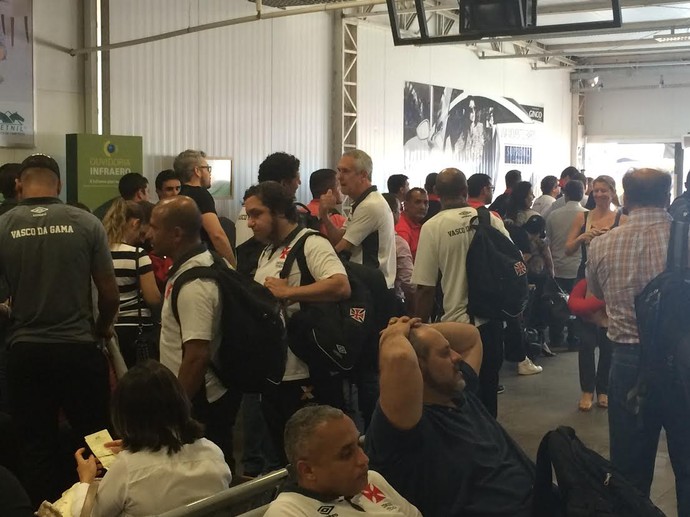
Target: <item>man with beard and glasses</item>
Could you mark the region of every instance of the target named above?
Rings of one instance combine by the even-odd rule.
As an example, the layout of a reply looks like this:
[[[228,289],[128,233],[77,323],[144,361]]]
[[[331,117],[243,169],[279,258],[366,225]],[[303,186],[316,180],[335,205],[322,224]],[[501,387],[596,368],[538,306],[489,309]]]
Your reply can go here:
[[[280,275],[290,250],[304,234],[312,231],[298,225],[296,208],[293,202],[292,192],[282,184],[272,181],[266,181],[250,187],[245,193],[244,200],[249,226],[252,230],[255,238],[266,245],[259,259],[254,279],[269,289],[275,297],[284,302],[288,321],[300,308],[300,302],[335,302],[348,298],[351,292],[349,282],[345,268],[326,238],[316,235],[306,239],[303,250],[307,267],[314,282],[302,286],[302,273],[297,259],[293,263],[286,279],[281,279]],[[327,372],[311,372],[307,365],[288,348],[285,375],[279,385],[269,387],[262,395],[262,406],[268,427],[277,452],[283,452],[283,432],[286,422],[297,410],[306,405],[316,403],[326,403],[336,407],[344,408],[343,379],[340,375],[332,376]]]
[[[372,467],[383,475],[399,493],[417,507],[427,517],[486,516],[505,516],[526,517],[531,514],[532,491],[535,475],[534,465],[473,393],[482,359],[482,345],[479,332],[473,325],[450,322],[422,325],[420,319],[404,317],[399,319],[393,318],[380,339],[380,399],[366,435],[366,449]]]

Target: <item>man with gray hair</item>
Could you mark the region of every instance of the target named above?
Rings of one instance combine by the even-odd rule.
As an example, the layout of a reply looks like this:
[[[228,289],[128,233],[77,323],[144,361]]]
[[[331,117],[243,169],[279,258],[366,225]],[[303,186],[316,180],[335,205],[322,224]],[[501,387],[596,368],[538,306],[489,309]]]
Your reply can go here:
[[[393,216],[388,204],[372,183],[372,161],[368,154],[360,150],[351,150],[344,153],[338,163],[337,176],[342,192],[351,198],[353,202],[351,211],[343,228],[337,228],[328,219],[329,210],[335,209],[336,201],[335,196],[331,191],[322,197],[320,218],[325,224],[329,239],[339,254],[341,251],[350,252],[353,262],[380,269],[384,275],[389,288],[393,288],[396,272],[395,234]]]
[[[337,253],[343,252],[351,253],[351,262],[378,269],[383,273],[390,295],[390,303],[380,304],[395,307],[394,285],[396,276],[396,246],[393,214],[387,202],[372,183],[372,173],[373,167],[371,157],[363,151],[355,149],[347,151],[343,154],[337,165],[337,177],[342,193],[350,197],[353,203],[343,228],[337,228],[328,217],[328,212],[336,208],[336,196],[330,191],[320,197],[320,218]],[[377,368],[378,359],[374,343],[366,347],[361,359],[357,382],[359,403],[366,429],[378,397]]]
[[[232,266],[236,266],[236,260],[227,235],[221,225],[216,211],[214,199],[208,191],[211,185],[211,176],[212,168],[206,160],[206,154],[202,151],[188,149],[179,154],[174,160],[173,168],[183,184],[178,195],[188,196],[195,201],[202,215],[202,224],[201,237],[203,241],[229,262]]]
[[[359,433],[353,421],[340,410],[324,405],[303,407],[291,417],[285,428],[285,451],[291,466],[293,480],[270,505],[264,517],[319,515],[358,516],[363,514],[421,517],[421,513],[391,487],[381,475],[368,469],[368,458],[359,445]]]

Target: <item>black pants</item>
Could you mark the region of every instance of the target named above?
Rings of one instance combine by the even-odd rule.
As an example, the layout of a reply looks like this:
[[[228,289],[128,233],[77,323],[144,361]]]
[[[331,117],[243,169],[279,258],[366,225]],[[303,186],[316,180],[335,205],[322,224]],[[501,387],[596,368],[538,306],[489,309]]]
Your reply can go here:
[[[232,472],[236,472],[233,452],[234,442],[233,438],[235,421],[242,401],[242,393],[229,388],[221,398],[213,402],[208,402],[204,386],[192,400],[193,417],[204,425],[205,429],[204,436],[216,444],[224,454],[225,460]]]
[[[61,475],[61,460],[59,455],[58,422],[59,410],[63,410],[76,436],[82,440],[85,436],[109,427],[109,391],[107,362],[103,353],[95,344],[81,343],[18,343],[10,348],[8,355],[8,382],[11,413],[22,443],[22,479],[33,504],[37,506],[44,500],[55,501],[71,483]],[[72,473],[74,469],[73,459],[67,458],[72,461]]]
[[[491,321],[478,327],[483,345],[483,355],[481,367],[479,375],[479,398],[492,416],[497,417],[497,391],[499,380],[499,373],[503,359],[503,350],[502,331],[503,323],[500,321]]]
[[[609,375],[611,363],[612,345],[606,334],[608,329],[599,327],[594,324],[586,322],[578,318],[577,323],[578,334],[580,338],[579,359],[579,372],[581,391],[591,393],[595,392],[600,395],[608,394]],[[595,367],[595,350],[598,346],[599,350],[599,364]]]
[[[139,327],[134,325],[116,325],[115,329],[118,339],[119,349],[128,368],[135,366],[137,362],[137,346],[136,342],[139,335]],[[158,344],[160,336],[160,325],[143,325],[143,335],[148,343],[148,350],[147,354],[149,358],[159,360],[159,355]]]
[[[553,325],[549,324],[549,342],[551,346],[558,347],[563,345],[564,341],[564,325]],[[578,344],[575,327],[573,320],[569,320],[566,324],[568,331],[568,335],[567,339],[569,347],[576,347]],[[571,292],[577,279],[555,278],[555,280],[558,285],[564,292],[569,293]]]
[[[502,337],[505,350],[505,357],[507,361],[514,362],[521,362],[525,360],[528,352],[524,334],[524,325],[522,321],[522,315],[515,318],[507,318],[505,322],[505,329],[502,330]]]
[[[273,444],[282,464],[287,465],[283,435],[286,423],[292,415],[300,409],[309,405],[324,404],[345,410],[345,404],[343,386],[343,379],[340,375],[329,378],[316,380],[306,379],[291,381],[284,381],[276,386],[272,386],[262,394],[262,408]]]

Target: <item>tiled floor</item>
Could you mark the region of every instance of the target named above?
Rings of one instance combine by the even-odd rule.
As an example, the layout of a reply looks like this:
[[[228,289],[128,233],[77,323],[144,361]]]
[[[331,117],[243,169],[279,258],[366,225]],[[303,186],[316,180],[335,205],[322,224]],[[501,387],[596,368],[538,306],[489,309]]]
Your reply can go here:
[[[608,424],[606,411],[595,406],[589,413],[578,412],[577,405],[580,396],[577,353],[561,352],[557,357],[540,359],[539,363],[544,367],[543,373],[527,377],[517,376],[515,364],[505,362],[500,383],[506,386],[506,392],[499,396],[499,420],[515,440],[520,444],[530,457],[534,459],[541,439],[546,432],[560,425],[566,425],[574,428],[580,438],[586,445],[608,458]],[[668,455],[665,437],[662,432],[651,495],[653,501],[669,517],[677,517],[674,478]]]

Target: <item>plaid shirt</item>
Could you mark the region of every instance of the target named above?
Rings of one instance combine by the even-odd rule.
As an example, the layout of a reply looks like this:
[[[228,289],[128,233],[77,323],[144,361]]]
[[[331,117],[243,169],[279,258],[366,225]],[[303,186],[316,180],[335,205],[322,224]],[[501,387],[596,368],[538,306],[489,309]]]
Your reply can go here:
[[[593,239],[589,248],[586,274],[589,288],[594,295],[605,300],[609,320],[608,337],[614,342],[635,344],[639,342],[634,303],[635,298],[646,286],[650,281],[665,269],[670,230],[671,218],[664,208],[641,208],[632,210],[625,224],[608,232],[604,235]]]

